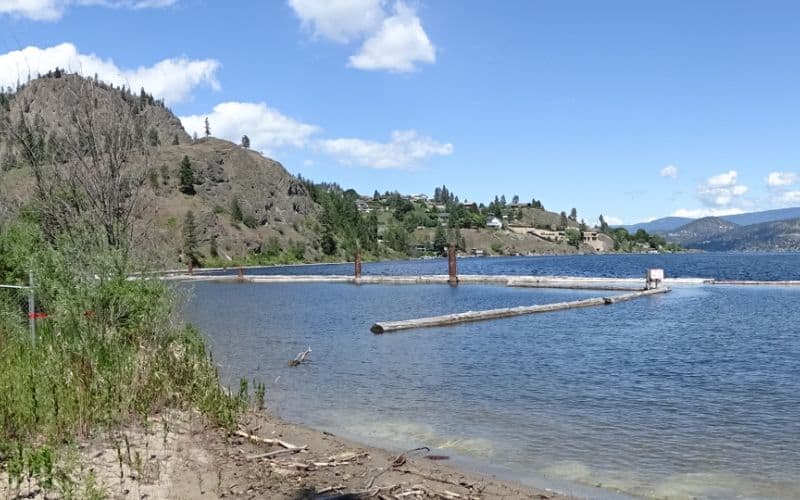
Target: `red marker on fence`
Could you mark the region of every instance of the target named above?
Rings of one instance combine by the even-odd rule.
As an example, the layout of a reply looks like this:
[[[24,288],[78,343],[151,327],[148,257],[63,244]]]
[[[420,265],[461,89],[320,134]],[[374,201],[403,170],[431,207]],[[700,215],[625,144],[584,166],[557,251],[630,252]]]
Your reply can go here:
[[[29,313],[28,316],[31,319],[43,319],[48,317],[47,313],[38,312],[32,312],[34,313]]]

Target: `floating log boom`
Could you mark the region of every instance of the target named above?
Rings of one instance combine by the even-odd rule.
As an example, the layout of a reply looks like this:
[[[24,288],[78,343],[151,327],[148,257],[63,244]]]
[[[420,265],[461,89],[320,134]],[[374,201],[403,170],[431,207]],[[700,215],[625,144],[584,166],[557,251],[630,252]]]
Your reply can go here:
[[[462,323],[504,318],[529,314],[613,304],[642,297],[669,292],[669,288],[665,287],[605,297],[599,297],[568,302],[563,302],[548,304],[496,309],[481,311],[475,311],[401,321],[375,323],[371,328],[372,333],[381,334],[393,331],[409,329],[450,325]]]

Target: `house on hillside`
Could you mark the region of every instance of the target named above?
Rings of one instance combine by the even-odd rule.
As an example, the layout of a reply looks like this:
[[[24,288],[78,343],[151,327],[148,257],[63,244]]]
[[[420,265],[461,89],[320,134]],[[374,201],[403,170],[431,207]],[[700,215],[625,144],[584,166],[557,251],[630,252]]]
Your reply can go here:
[[[553,230],[534,228],[528,232],[545,240],[553,242],[559,242],[563,241],[566,237],[565,231]]]
[[[502,228],[503,224],[501,220],[499,218],[495,217],[491,217],[486,219],[486,227],[489,228],[498,229]]]
[[[606,234],[595,231],[582,231],[582,242],[591,246],[596,252],[606,252],[614,249],[614,240]]]
[[[372,211],[367,201],[366,201],[362,199],[356,199],[355,203],[357,210],[361,213],[368,213]]]

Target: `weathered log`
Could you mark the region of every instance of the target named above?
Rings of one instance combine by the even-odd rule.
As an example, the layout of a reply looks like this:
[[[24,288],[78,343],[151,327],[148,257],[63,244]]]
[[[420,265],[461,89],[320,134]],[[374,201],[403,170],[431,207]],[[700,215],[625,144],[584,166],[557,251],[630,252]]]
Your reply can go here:
[[[371,328],[372,333],[381,334],[392,331],[417,328],[451,325],[461,323],[512,317],[522,315],[596,306],[616,303],[646,296],[669,292],[670,288],[659,288],[606,297],[598,297],[574,301],[528,306],[522,306],[481,311],[474,311],[401,321],[375,323]]]
[[[233,434],[241,437],[246,438],[252,441],[268,445],[278,445],[286,449],[300,451],[305,450],[308,446],[299,446],[277,439],[262,438],[251,434],[243,430],[237,430]]]

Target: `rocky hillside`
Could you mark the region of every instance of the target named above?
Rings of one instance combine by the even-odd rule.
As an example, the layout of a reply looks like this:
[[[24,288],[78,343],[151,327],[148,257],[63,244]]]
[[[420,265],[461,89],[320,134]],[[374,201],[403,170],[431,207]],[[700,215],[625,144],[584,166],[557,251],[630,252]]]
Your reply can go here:
[[[716,217],[707,217],[693,221],[665,234],[666,240],[688,248],[695,248],[697,244],[702,244],[717,239],[722,235],[737,228],[737,225],[724,219]]]
[[[96,109],[105,107],[135,117],[147,142],[152,148],[147,167],[146,180],[139,191],[142,209],[137,215],[137,225],[147,236],[141,245],[165,264],[175,264],[179,261],[182,223],[187,211],[192,210],[195,216],[201,257],[208,257],[214,239],[220,259],[243,257],[266,247],[287,249],[302,247],[308,258],[314,258],[318,248],[318,235],[312,230],[319,207],[312,201],[303,184],[285,170],[281,164],[230,142],[211,138],[192,140],[182,127],[180,121],[161,103],[143,92],[135,94],[73,75],[50,75],[33,81],[13,94],[0,96],[0,104],[8,119],[4,128],[17,127],[22,119],[42,134],[41,149],[47,152],[52,137],[70,126],[70,118],[90,104]],[[30,199],[34,184],[32,172],[24,165],[19,147],[7,130],[0,130],[0,214],[14,210]],[[180,189],[180,165],[184,156],[188,157],[193,173],[195,194],[184,194]],[[240,217],[234,217],[234,204],[242,212]]]

